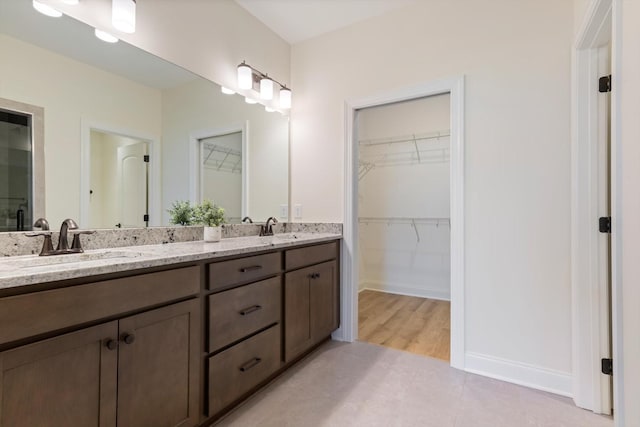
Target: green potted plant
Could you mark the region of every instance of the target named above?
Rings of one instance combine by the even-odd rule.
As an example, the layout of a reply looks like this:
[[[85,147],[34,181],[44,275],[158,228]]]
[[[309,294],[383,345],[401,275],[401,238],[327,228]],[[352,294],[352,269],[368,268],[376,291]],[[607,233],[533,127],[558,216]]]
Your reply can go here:
[[[204,225],[204,240],[207,242],[218,242],[221,238],[221,229],[220,225],[225,222],[224,214],[225,212],[223,208],[214,204],[214,203],[209,200],[204,200],[202,203],[195,206],[193,212],[193,216],[196,223]]]
[[[173,202],[172,207],[166,211],[171,215],[170,223],[185,226],[192,225],[194,221],[194,208],[189,201],[182,201],[178,200],[178,201]]]

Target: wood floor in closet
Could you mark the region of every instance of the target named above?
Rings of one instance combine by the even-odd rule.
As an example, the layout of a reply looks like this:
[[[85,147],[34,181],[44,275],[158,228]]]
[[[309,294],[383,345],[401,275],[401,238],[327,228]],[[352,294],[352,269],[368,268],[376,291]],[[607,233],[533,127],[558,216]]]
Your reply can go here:
[[[449,361],[450,357],[450,302],[374,291],[365,290],[359,293],[359,340],[413,353]]]

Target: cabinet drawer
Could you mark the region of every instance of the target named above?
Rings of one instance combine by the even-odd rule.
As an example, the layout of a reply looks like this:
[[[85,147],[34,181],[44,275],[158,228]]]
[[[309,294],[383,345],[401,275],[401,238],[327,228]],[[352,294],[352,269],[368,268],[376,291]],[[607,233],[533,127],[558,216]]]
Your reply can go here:
[[[189,267],[116,279],[4,298],[0,299],[0,344],[5,343],[88,322],[197,294],[200,289],[200,266]]]
[[[276,277],[209,296],[209,351],[211,352],[240,339],[260,329],[280,321],[281,313],[281,276]]]
[[[330,260],[336,258],[338,254],[338,242],[332,242],[330,243],[295,249],[289,250],[285,252],[285,268],[288,270],[294,269]]]
[[[279,252],[253,256],[215,263],[209,264],[208,285],[208,289],[214,290],[237,284],[246,283],[276,274],[281,271],[281,256]]]
[[[244,395],[265,380],[279,369],[281,365],[281,333],[280,325],[276,325],[232,347],[209,359],[208,389],[209,393],[209,416],[213,415],[226,407]]]

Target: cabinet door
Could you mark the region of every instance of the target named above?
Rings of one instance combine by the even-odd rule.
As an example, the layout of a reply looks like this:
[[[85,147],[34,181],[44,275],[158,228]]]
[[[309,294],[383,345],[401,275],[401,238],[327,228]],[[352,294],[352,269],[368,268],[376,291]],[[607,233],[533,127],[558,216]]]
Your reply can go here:
[[[0,427],[60,427],[77,426],[116,427],[117,323],[114,321],[0,353]]]
[[[306,268],[285,274],[285,299],[284,303],[285,309],[284,327],[285,351],[285,361],[289,362],[312,345],[312,339],[310,319],[310,285],[312,270],[311,268]]]
[[[314,344],[329,336],[339,326],[338,313],[337,265],[335,261],[331,261],[311,267],[312,273],[312,278],[310,282],[310,326],[312,333],[312,339]]]
[[[200,333],[200,306],[198,300],[194,299],[119,320],[120,347],[118,365],[118,427],[161,427],[192,426],[197,425],[199,414],[198,408]]]

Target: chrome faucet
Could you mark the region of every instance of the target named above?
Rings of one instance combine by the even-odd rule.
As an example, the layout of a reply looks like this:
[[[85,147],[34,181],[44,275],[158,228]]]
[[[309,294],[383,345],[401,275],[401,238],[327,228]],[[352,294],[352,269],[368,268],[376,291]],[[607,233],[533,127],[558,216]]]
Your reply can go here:
[[[279,223],[275,217],[269,217],[266,222],[265,225],[261,226],[260,232],[260,236],[273,236],[273,232],[272,225],[270,225],[270,222],[273,222],[273,224]]]
[[[59,238],[58,243],[56,250],[61,252],[69,250],[68,237],[68,230],[73,230],[78,229],[77,223],[72,219],[68,218],[63,221],[60,230]]]

